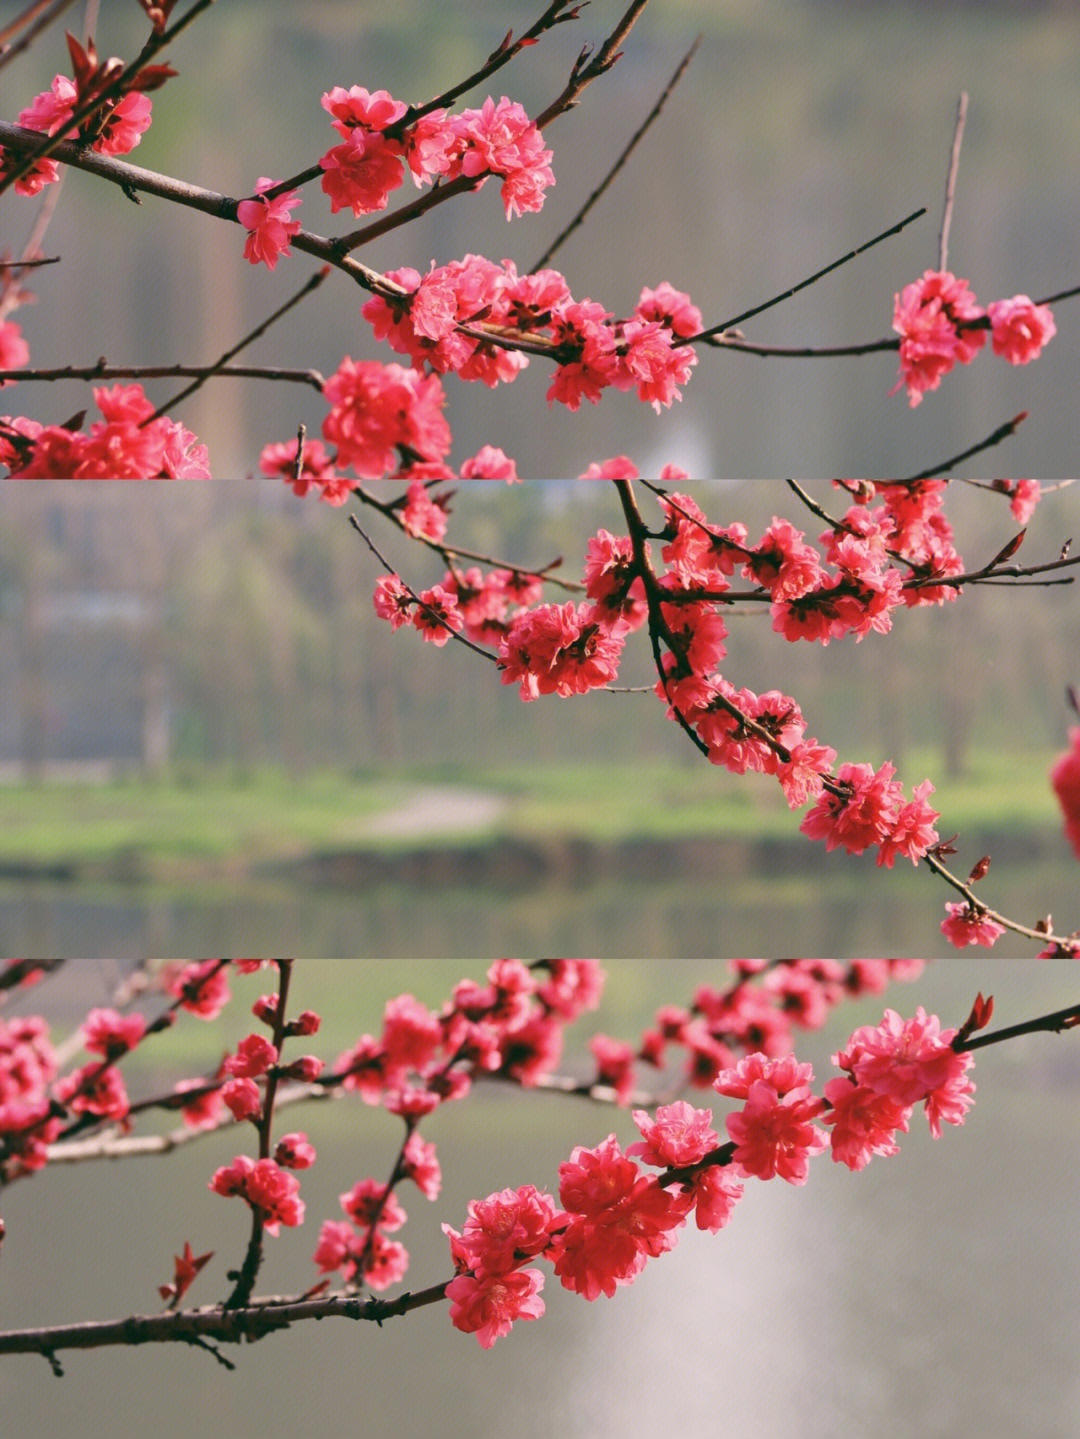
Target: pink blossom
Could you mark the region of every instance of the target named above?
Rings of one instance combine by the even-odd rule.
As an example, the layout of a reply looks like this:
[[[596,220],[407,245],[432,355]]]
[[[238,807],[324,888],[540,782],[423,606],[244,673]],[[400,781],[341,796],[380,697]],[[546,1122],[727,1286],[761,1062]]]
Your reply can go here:
[[[401,1228],[405,1223],[407,1215],[394,1193],[384,1184],[369,1178],[357,1182],[353,1189],[339,1196],[341,1207],[354,1224],[361,1228],[369,1227],[375,1223],[384,1231],[391,1232]]]
[[[467,1219],[460,1237],[460,1251],[467,1259],[469,1269],[478,1277],[509,1273],[526,1259],[539,1255],[545,1251],[558,1218],[551,1196],[528,1184],[516,1190],[505,1189],[484,1199],[469,1202]]]
[[[294,1132],[283,1135],[277,1142],[273,1157],[278,1164],[287,1169],[298,1170],[309,1168],[315,1162],[316,1154],[314,1147],[303,1132]]]
[[[1070,749],[1060,756],[1050,771],[1050,781],[1063,811],[1065,833],[1076,854],[1080,858],[1080,725],[1069,730]]]
[[[544,1283],[544,1275],[534,1268],[507,1273],[500,1273],[481,1279],[469,1274],[460,1274],[447,1285],[446,1294],[451,1303],[450,1315],[453,1326],[467,1333],[475,1333],[481,1346],[490,1349],[497,1339],[509,1333],[516,1319],[530,1320],[542,1317],[545,1305],[539,1295]]]
[[[751,1082],[744,1109],[727,1116],[725,1123],[729,1136],[736,1144],[733,1160],[737,1174],[767,1179],[779,1176],[795,1186],[807,1181],[809,1158],[825,1149],[826,1137],[810,1122],[824,1110],[824,1101],[811,1094],[808,1085],[799,1085],[780,1094],[768,1078]]]
[[[671,1231],[681,1226],[693,1201],[688,1195],[671,1193],[651,1179],[640,1175],[636,1165],[621,1152],[614,1134],[595,1149],[575,1148],[570,1160],[560,1165],[560,1200],[569,1214],[569,1224],[551,1245],[556,1271],[564,1286],[594,1301],[602,1292],[610,1298],[618,1285],[632,1282],[649,1257],[668,1251],[675,1242]]]
[[[220,1117],[223,1102],[220,1089],[212,1088],[204,1093],[196,1095],[181,1107],[181,1113],[184,1123],[192,1129],[206,1129],[215,1127]],[[179,1081],[174,1087],[174,1094],[183,1094],[191,1090],[197,1090],[204,1087],[204,1082],[197,1079]]]
[[[257,1160],[245,1180],[244,1195],[252,1207],[262,1212],[266,1231],[272,1235],[277,1235],[281,1224],[294,1228],[303,1222],[305,1206],[298,1196],[299,1182],[271,1159]]]
[[[412,624],[426,640],[441,648],[447,644],[454,633],[460,632],[464,626],[464,620],[453,595],[441,586],[437,585],[421,592],[420,599],[421,603],[415,607],[412,616]]]
[[[14,183],[15,193],[28,197],[38,194],[46,185],[58,182],[60,175],[58,162],[48,156],[35,161],[34,165]],[[6,173],[14,169],[23,157],[13,152],[6,152],[0,146],[0,179],[4,178]]]
[[[54,1091],[56,1099],[70,1108],[72,1112],[89,1114],[114,1120],[126,1120],[130,1106],[122,1075],[118,1069],[111,1065],[103,1068],[99,1062],[92,1062],[56,1081]]]
[[[128,153],[140,143],[142,134],[150,127],[152,103],[148,97],[138,92],[132,92],[123,96],[108,111],[100,132],[92,147],[95,151],[108,155],[120,155]]]
[[[834,1161],[844,1163],[853,1171],[863,1169],[874,1154],[891,1155],[899,1152],[894,1135],[899,1129],[907,1133],[910,1108],[895,1099],[842,1077],[826,1082],[824,1093],[832,1108],[823,1116],[823,1123],[832,1126],[830,1144]]]
[[[893,327],[900,335],[900,379],[894,389],[906,384],[911,407],[919,404],[925,391],[938,389],[941,379],[957,362],[968,363],[985,343],[987,330],[972,323],[984,319],[985,312],[977,304],[965,280],[958,279],[950,273],[927,270],[920,280],[908,285],[895,298]]]
[[[703,324],[701,310],[691,302],[688,295],[675,289],[669,282],[663,281],[654,289],[642,288],[635,313],[642,320],[658,322],[680,338],[689,338],[702,330]]]
[[[927,803],[927,796],[935,790],[933,784],[927,780],[914,788],[912,801],[901,808],[893,828],[880,843],[877,865],[891,868],[896,857],[905,856],[915,865],[940,838],[934,824],[941,815]]]
[[[638,398],[651,404],[657,414],[675,400],[682,400],[677,386],[687,383],[698,358],[696,352],[688,346],[676,346],[670,331],[656,321],[633,319],[623,324],[619,346],[620,367],[613,373],[612,382],[622,390],[636,385]]]
[[[437,542],[444,537],[447,525],[447,515],[445,507],[432,499],[423,481],[415,480],[408,487],[405,504],[401,513],[402,526],[406,533],[414,538],[426,538]]]
[[[616,1104],[626,1104],[633,1092],[635,1051],[632,1045],[602,1034],[596,1034],[589,1042],[589,1049],[596,1061],[597,1069],[595,1083],[611,1086],[614,1090]]]
[[[386,208],[390,193],[402,185],[404,176],[400,142],[387,139],[384,135],[361,126],[350,130],[347,139],[324,154],[319,163],[324,172],[321,185],[330,200],[332,214],[348,207],[357,216]]]
[[[450,120],[458,139],[458,154],[448,173],[481,176],[490,173],[503,176],[501,193],[508,221],[513,215],[542,209],[545,189],[556,182],[549,163],[553,152],[544,148],[542,135],[521,106],[503,96],[497,104],[488,96],[480,110],[468,110]]]
[[[161,980],[164,990],[181,1001],[181,1008],[208,1020],[216,1018],[230,999],[227,969],[221,960],[202,960],[188,963],[173,962],[165,966]]]
[[[410,994],[402,994],[388,1001],[383,1011],[382,1046],[385,1057],[386,1074],[399,1074],[409,1069],[418,1070],[427,1065],[437,1052],[441,1037],[441,1030],[438,1018]]]
[[[990,948],[1005,931],[1003,926],[965,901],[946,904],[947,918],[941,922],[941,931],[953,945],[959,948],[974,944]]]
[[[265,1074],[278,1058],[277,1049],[263,1036],[256,1033],[247,1036],[239,1042],[236,1054],[226,1058],[223,1067],[226,1072],[236,1077],[255,1078]]]
[[[323,391],[332,408],[323,423],[324,438],[338,446],[338,462],[352,467],[361,478],[380,479],[396,468],[398,450],[426,459],[441,460],[450,449],[451,437],[448,425],[442,413],[446,398],[438,375],[423,376],[394,364],[384,365],[375,361],[356,362],[346,357],[335,374],[327,382]]]
[[[262,1115],[262,1100],[260,1090],[251,1078],[234,1078],[222,1086],[220,1093],[221,1099],[237,1121],[257,1121]]]
[[[992,324],[992,346],[994,353],[1004,356],[1011,364],[1025,364],[1038,357],[1043,347],[1057,332],[1049,305],[1036,305],[1026,294],[991,302],[986,308]]]
[[[696,1163],[719,1144],[719,1136],[712,1127],[713,1116],[710,1110],[698,1109],[681,1100],[658,1108],[653,1119],[644,1110],[633,1110],[633,1118],[644,1139],[631,1145],[626,1150],[627,1155],[640,1155],[644,1163],[659,1167],[680,1167]]]
[[[50,91],[38,94],[30,106],[23,109],[17,116],[17,122],[20,126],[52,135],[73,117],[79,97],[74,80],[62,75],[56,75],[52,81]]]
[[[1040,482],[1034,479],[1021,479],[1010,482],[999,482],[1009,486],[1010,502],[1010,509],[1013,516],[1021,525],[1026,525],[1031,518],[1040,501],[1042,494]]]
[[[517,473],[515,461],[505,455],[501,448],[485,444],[475,456],[463,463],[460,473],[462,479],[470,478],[504,480],[508,483],[520,483]]]
[[[858,1085],[907,1107],[924,1100],[932,1132],[939,1137],[941,1118],[958,1125],[970,1105],[974,1087],[966,1076],[974,1060],[970,1052],[956,1052],[951,1043],[957,1031],[950,1029],[942,1032],[938,1018],[919,1007],[913,1019],[903,1020],[894,1010],[886,1009],[882,1023],[878,1027],[864,1026],[852,1035],[845,1050],[833,1056],[833,1063],[850,1073]]]
[[[375,1231],[366,1245],[366,1256],[363,1261],[363,1278],[373,1290],[380,1291],[402,1280],[408,1268],[409,1254],[405,1246],[396,1241],[387,1239],[381,1228]]]
[[[261,198],[242,200],[237,207],[237,219],[249,232],[244,248],[244,257],[253,264],[264,263],[270,270],[274,269],[280,256],[290,254],[290,239],[300,231],[300,222],[291,220],[291,210],[303,201],[298,191],[290,190],[269,201]],[[255,188],[258,194],[271,188],[278,182],[266,177],[260,177]]]
[[[885,841],[899,823],[903,797],[901,787],[893,778],[896,769],[886,761],[876,773],[870,765],[844,763],[836,775],[842,794],[823,791],[800,825],[800,831],[812,839],[825,839],[827,851],[842,845],[849,853],[861,853],[871,845]]]
[[[407,108],[404,103],[396,100],[385,90],[370,92],[363,87],[354,84],[348,91],[337,85],[322,96],[321,103],[331,116],[334,127],[343,138],[347,138],[355,128],[360,127],[376,132],[382,132],[404,117]]]
[[[442,1173],[436,1154],[435,1143],[426,1143],[416,1131],[409,1135],[402,1154],[401,1165],[403,1176],[413,1181],[427,1200],[433,1201],[438,1198],[442,1184]]]
[[[454,123],[448,117],[448,112],[441,107],[421,117],[404,131],[402,138],[405,158],[410,168],[414,184],[418,187],[431,182],[434,176],[447,174],[451,170],[452,156],[457,149],[458,138]]]
[[[698,1229],[715,1233],[725,1227],[730,1220],[734,1205],[743,1194],[744,1186],[736,1181],[723,1166],[711,1165],[696,1173],[692,1182],[691,1189],[695,1211],[695,1222]]]
[[[40,1016],[14,1017],[7,1021],[0,1017],[0,1103],[17,1098],[30,1100],[42,1097],[48,1084],[57,1074],[56,1054],[49,1039],[48,1026]]]
[[[0,369],[14,369],[22,367],[28,363],[30,356],[29,348],[22,336],[21,327],[13,320],[0,320]],[[0,388],[17,383],[15,380],[0,380]]]
[[[89,1051],[111,1061],[137,1046],[146,1031],[146,1022],[143,1016],[136,1013],[124,1016],[112,1009],[95,1008],[89,1012],[81,1027],[84,1046]]]
[[[376,614],[381,618],[388,621],[394,630],[411,623],[410,614],[415,601],[409,591],[397,575],[383,576],[376,584],[373,601]]]
[[[563,605],[546,605],[515,616],[498,652],[504,685],[520,681],[521,698],[531,700],[542,694],[558,693],[564,697],[608,684],[615,679],[626,633],[625,626],[608,626],[601,611],[588,604],[576,605],[570,601]]]
[[[598,962],[590,959],[551,959],[546,961],[550,977],[538,986],[537,993],[539,999],[565,1022],[572,1022],[587,1010],[595,1009],[599,1004],[606,977]]]

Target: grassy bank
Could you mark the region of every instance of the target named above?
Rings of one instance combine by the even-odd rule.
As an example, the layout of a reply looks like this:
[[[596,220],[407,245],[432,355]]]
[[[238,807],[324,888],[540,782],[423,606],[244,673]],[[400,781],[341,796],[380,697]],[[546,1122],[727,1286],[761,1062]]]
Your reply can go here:
[[[138,875],[243,871],[256,864],[334,850],[381,848],[397,850],[435,841],[449,845],[501,837],[572,836],[599,843],[694,836],[752,839],[793,837],[800,820],[787,809],[774,782],[761,776],[733,777],[703,764],[657,765],[634,768],[572,763],[531,769],[420,770],[380,776],[318,774],[295,780],[269,770],[244,779],[205,776],[196,782],[123,780],[100,785],[22,784],[0,788],[0,865],[71,866],[80,871],[114,867],[128,857]],[[1045,779],[1053,754],[1012,755],[976,753],[963,779],[941,782],[934,803],[942,812],[941,831],[1024,833],[1058,825],[1057,805]],[[500,794],[508,801],[501,820],[485,829],[456,830],[449,806],[425,835],[378,838],[370,833],[372,818],[395,812],[433,784]],[[937,755],[912,754],[902,772],[909,785],[941,771]]]

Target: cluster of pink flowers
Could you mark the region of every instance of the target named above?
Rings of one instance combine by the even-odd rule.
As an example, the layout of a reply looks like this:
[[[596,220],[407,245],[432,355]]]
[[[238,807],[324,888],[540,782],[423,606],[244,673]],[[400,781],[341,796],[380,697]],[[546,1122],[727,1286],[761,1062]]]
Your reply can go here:
[[[681,1080],[696,1088],[710,1087],[721,1070],[734,1066],[739,1055],[757,1051],[776,1057],[792,1051],[796,1032],[813,1030],[824,1024],[830,1010],[845,999],[884,992],[890,982],[914,980],[923,970],[923,961],[888,959],[845,962],[829,959],[801,959],[772,964],[762,958],[731,962],[736,978],[725,990],[702,985],[695,991],[690,1006],[667,1004],[657,1011],[652,1026],[642,1034],[635,1048],[600,1034],[589,1043],[597,1064],[595,1083],[612,1086],[620,1103],[629,1102],[642,1065],[653,1071],[671,1067],[671,1050],[681,1052]]]
[[[541,582],[535,577],[504,569],[495,570],[483,575],[477,566],[462,572],[448,571],[441,583],[424,590],[416,597],[396,575],[385,576],[377,582],[374,597],[375,612],[395,629],[410,624],[420,632],[423,638],[441,647],[456,633],[462,632],[476,643],[502,643],[511,628],[513,615],[520,612],[539,597]]]
[[[601,530],[588,541],[584,573],[585,602],[541,603],[541,589],[502,569],[486,575],[475,565],[463,575],[451,568],[439,584],[417,595],[395,573],[377,582],[375,611],[396,629],[408,624],[440,646],[457,634],[496,648],[502,684],[518,684],[522,699],[579,694],[614,683],[628,635],[648,624],[658,647],[660,676],[654,689],[672,719],[691,732],[710,761],[738,774],[753,772],[775,776],[791,809],[812,805],[801,824],[803,834],[855,855],[876,848],[878,865],[891,868],[899,857],[917,864],[940,844],[928,779],[906,794],[891,765],[840,764],[835,750],[810,735],[797,700],[780,690],[737,689],[721,671],[728,636],[722,610],[736,572],[759,587],[754,597],[769,598],[773,630],[790,641],[809,640],[826,645],[837,638],[889,632],[898,610],[956,601],[965,567],[944,509],[947,479],[906,481],[833,480],[851,503],[819,536],[819,548],[789,521],[775,516],[755,543],[743,524],[715,525],[688,494],[672,491],[658,496],[666,524],[660,533],[662,569],[654,566],[651,544]],[[431,492],[438,480],[412,481],[406,494],[387,508],[407,532],[440,546],[445,534],[449,500]],[[977,904],[950,904],[941,931],[957,946],[994,943],[1004,928]],[[1007,497],[1013,517],[1026,526],[1042,496],[1039,482],[997,480],[988,487]],[[635,480],[639,471],[625,455],[590,466],[581,480]],[[666,465],[660,479],[679,482],[685,473]]]
[[[0,416],[0,464],[8,466],[11,479],[210,479],[207,449],[181,424],[164,416],[150,420],[156,410],[139,384],[95,388],[93,393],[103,419],[92,423],[88,434],[59,425],[45,425],[24,417]]]
[[[338,447],[332,456],[319,441],[306,444],[299,476],[296,472],[297,440],[264,446],[259,465],[264,474],[279,476],[302,496],[314,491],[331,504],[343,504],[356,483],[338,472],[350,468],[361,478],[457,479],[446,461],[452,439],[442,411],[446,399],[438,376],[447,372],[492,386],[513,380],[528,364],[528,357],[511,346],[514,335],[551,344],[558,363],[547,398],[578,410],[583,396],[596,403],[603,388],[632,389],[658,411],[675,400],[697,357],[681,340],[701,329],[701,315],[686,296],[666,283],[643,291],[632,317],[618,321],[597,302],[574,302],[563,277],[551,269],[520,277],[509,259],[499,265],[473,254],[424,274],[409,268],[389,272],[387,278],[403,290],[399,298],[374,297],[362,307],[376,337],[410,359],[412,369],[346,357],[323,391],[331,409],[322,426],[324,439]],[[287,220],[281,198],[271,203],[246,200],[250,259]],[[518,480],[515,462],[496,446],[484,445],[460,470],[460,478]],[[605,478],[638,472],[624,458],[591,468],[582,478]],[[502,344],[468,328],[480,319],[499,333]],[[667,466],[660,478],[685,478],[685,474]]]
[[[490,965],[484,986],[465,979],[456,986],[451,999],[437,1015],[406,993],[386,1003],[381,1036],[364,1035],[335,1062],[334,1075],[344,1089],[405,1119],[408,1129],[394,1177],[411,1180],[430,1201],[436,1198],[441,1188],[441,1173],[434,1144],[423,1141],[414,1126],[441,1104],[467,1095],[475,1074],[506,1074],[525,1086],[536,1085],[559,1062],[564,1028],[599,1002],[604,976],[599,966],[591,960],[548,960],[531,967],[507,958]],[[324,1273],[340,1271],[347,1283],[382,1288],[402,1278],[408,1265],[408,1250],[385,1235],[401,1227],[406,1215],[390,1189],[373,1179],[363,1179],[339,1200],[351,1223],[324,1221],[314,1261]],[[476,1317],[483,1306],[474,1294],[468,1302]],[[484,1278],[495,1273],[489,1260]]]
[[[1014,364],[1025,364],[1036,358],[1057,330],[1049,306],[1037,304],[1024,294],[992,302],[985,309],[978,305],[966,282],[945,271],[927,270],[920,280],[911,283],[895,296],[893,328],[900,336],[900,377],[893,392],[906,385],[910,406],[920,404],[924,392],[937,389],[943,376],[958,363],[969,363],[985,343],[989,331],[994,352]]]
[[[801,826],[806,834],[856,854],[876,844],[879,864],[891,867],[900,855],[917,862],[938,840],[927,780],[907,800],[891,766],[846,765],[833,775],[836,751],[808,735],[797,701],[777,689],[761,694],[734,687],[719,671],[728,631],[717,605],[736,569],[770,593],[774,629],[789,639],[819,640],[890,630],[894,609],[955,598],[954,588],[932,582],[963,571],[942,506],[943,481],[916,484],[839,485],[855,498],[846,514],[821,536],[823,557],[789,521],[775,518],[755,545],[742,525],[712,526],[690,495],[671,493],[660,500],[666,521],[661,554],[667,568],[657,579],[663,628],[663,675],[655,687],[672,717],[693,728],[712,762],[740,774],[750,771],[776,776],[792,809],[817,801]],[[614,682],[627,636],[648,621],[643,577],[629,542],[602,530],[589,541],[585,565],[586,603],[522,605],[506,620],[504,577],[470,572],[471,637],[497,641],[502,683],[517,683],[524,701],[554,693],[567,698]],[[410,624],[440,646],[466,627],[453,574],[417,598],[395,574],[377,582],[375,611],[395,628]],[[446,514],[416,481],[405,498],[418,515],[405,528],[441,539]],[[637,470],[621,456],[584,478],[633,478]]]
[[[543,1273],[524,1266],[539,1257],[550,1261],[564,1287],[592,1301],[634,1281],[651,1258],[669,1251],[692,1212],[700,1229],[716,1232],[728,1224],[746,1178],[806,1184],[810,1159],[830,1147],[834,1161],[861,1170],[875,1154],[896,1154],[896,1134],[907,1131],[915,1105],[922,1103],[935,1139],[944,1123],[960,1125],[973,1101],[972,1056],[951,1047],[956,1034],[920,1008],[910,1021],[887,1009],[880,1025],[859,1028],[832,1062],[843,1074],[825,1084],[823,1096],[812,1092],[813,1068],[789,1054],[774,1057],[756,1051],[714,1076],[716,1092],[743,1105],[725,1118],[730,1143],[720,1144],[711,1112],[680,1101],[632,1114],[643,1138],[623,1151],[614,1132],[595,1148],[577,1147],[559,1169],[559,1211],[551,1196],[530,1186],[498,1192],[468,1205],[468,1219],[461,1234],[445,1225],[457,1275],[446,1288],[452,1324],[488,1348],[518,1320],[541,1317]],[[643,1173],[635,1159],[662,1171],[658,1176]]]
[[[677,387],[686,382],[698,356],[682,341],[701,330],[701,313],[686,296],[665,282],[655,290],[644,288],[632,316],[618,321],[596,301],[574,301],[564,276],[551,269],[520,276],[513,262],[505,259],[501,266],[473,254],[422,275],[410,268],[390,272],[387,278],[404,288],[400,299],[373,298],[362,307],[377,339],[386,339],[396,352],[409,355],[414,366],[494,385],[513,380],[528,363],[527,356],[459,328],[480,316],[506,339],[518,335],[551,343],[559,362],[546,398],[577,411],[583,397],[596,404],[603,388],[636,389],[639,398],[659,411],[681,397]]]
[[[323,1273],[339,1272],[348,1285],[366,1284],[375,1290],[382,1290],[402,1280],[408,1268],[408,1251],[400,1242],[388,1239],[386,1235],[404,1226],[407,1215],[395,1195],[386,1185],[367,1178],[358,1182],[350,1192],[340,1195],[340,1203],[351,1223],[329,1220],[323,1222],[313,1261]],[[410,1141],[418,1141],[418,1136],[412,1135]]]
[[[87,41],[85,48],[68,31],[67,42],[75,79],[60,75],[55,76],[49,91],[37,95],[30,106],[18,113],[18,125],[52,136],[71,121],[78,110],[91,101],[100,101],[96,109],[70,133],[71,138],[90,142],[92,150],[107,155],[124,155],[137,146],[151,122],[152,103],[143,92],[158,88],[177,72],[167,65],[148,65],[131,74],[128,92],[99,100],[124,64],[115,56],[101,63],[92,38]],[[41,159],[15,183],[15,192],[29,197],[60,178],[57,162],[48,157]],[[0,147],[0,180],[15,166]]]
[[[7,1020],[0,1019],[0,1142],[4,1156],[0,1172],[11,1177],[26,1174],[45,1167],[47,1147],[60,1133],[61,1117],[53,1112],[48,1090],[57,1073],[58,1066],[47,1023],[39,1015]]]
[[[322,103],[342,141],[321,156],[322,184],[334,214],[347,207],[357,216],[385,209],[390,194],[402,185],[407,164],[417,185],[464,176],[475,179],[477,189],[491,176],[500,176],[506,217],[542,209],[545,189],[554,182],[550,150],[544,148],[541,134],[520,105],[503,96],[497,104],[489,97],[479,110],[471,109],[455,115],[441,109],[426,113],[411,124],[402,124],[409,108],[383,90],[372,92],[354,84],[348,91],[339,85],[323,95]],[[289,254],[289,241],[301,228],[290,213],[300,201],[297,191],[289,191],[270,201],[251,199],[239,203],[236,218],[250,231],[244,252],[247,260],[274,268],[280,256]],[[256,195],[276,183],[262,177],[256,187]],[[432,307],[423,303],[418,306],[418,325],[423,326],[423,311]],[[507,356],[506,363],[512,367],[516,357]]]
[[[231,1164],[216,1170],[209,1184],[210,1190],[224,1197],[239,1197],[262,1216],[265,1232],[277,1236],[281,1226],[296,1227],[304,1222],[305,1203],[299,1196],[299,1181],[276,1161],[269,1158],[254,1160],[245,1155],[235,1157]]]
[[[365,1034],[335,1062],[334,1071],[347,1091],[356,1091],[366,1103],[380,1104],[398,1114],[419,1118],[447,1100],[459,1099],[468,1093],[474,1073],[505,1074],[527,1087],[536,1084],[559,1063],[565,1026],[599,1002],[604,975],[594,960],[546,960],[531,968],[517,960],[503,959],[491,964],[484,986],[463,979],[439,1014],[432,1013],[408,994],[387,1003],[380,1038]]]
[[[502,178],[501,195],[507,217],[542,209],[545,189],[555,181],[549,164],[553,153],[544,147],[541,133],[520,105],[504,96],[497,103],[488,96],[482,107],[453,114],[441,108],[427,113],[411,124],[401,125],[408,108],[383,89],[372,93],[357,85],[345,90],[338,85],[321,98],[343,143],[334,147],[319,160],[324,172],[322,184],[334,212],[348,207],[356,216],[385,208],[390,193],[403,183],[406,163],[417,187],[439,178],[446,182],[464,176],[476,179],[482,186],[491,175]]]

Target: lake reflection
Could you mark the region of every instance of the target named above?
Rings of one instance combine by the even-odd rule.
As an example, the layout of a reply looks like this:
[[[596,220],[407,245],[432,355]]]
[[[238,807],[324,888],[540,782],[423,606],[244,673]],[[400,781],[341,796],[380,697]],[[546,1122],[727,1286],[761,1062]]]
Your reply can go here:
[[[1080,1194],[1075,1148],[1080,1037],[1042,1035],[985,1052],[977,1063],[978,1100],[965,1126],[934,1143],[918,1115],[896,1158],[877,1160],[860,1175],[818,1159],[805,1189],[750,1181],[729,1227],[716,1237],[684,1230],[676,1248],[613,1298],[588,1305],[547,1277],[545,1319],[518,1327],[488,1353],[452,1328],[439,1305],[376,1328],[339,1321],[308,1325],[228,1355],[239,1368],[229,1375],[207,1354],[177,1348],[67,1355],[61,1382],[36,1358],[8,1358],[0,1369],[0,1400],[9,1432],[85,1439],[90,1410],[108,1410],[99,1427],[121,1436],[215,1434],[264,1439],[267,1434],[455,1436],[736,1436],[740,1439],[1007,1435],[1067,1439],[1076,1434],[1080,1342],[1074,1316],[1080,1249],[1075,1220]],[[156,1310],[156,1291],[183,1242],[219,1253],[192,1300],[211,1298],[245,1233],[241,1210],[206,1193],[207,1175],[234,1154],[235,1137],[217,1137],[160,1160],[51,1171],[8,1192],[0,1316],[3,1327]],[[510,1183],[554,1188],[558,1164],[576,1143],[594,1144],[615,1128],[624,1144],[636,1136],[630,1117],[555,1096],[496,1091],[438,1113],[423,1128],[439,1147],[446,1185],[435,1205],[406,1194],[412,1287],[422,1287],[449,1272],[440,1220],[460,1226],[468,1200]],[[310,1225],[272,1241],[262,1293],[309,1285],[316,1224],[337,1212],[337,1195],[365,1174],[386,1172],[397,1130],[382,1113],[348,1102],[292,1114],[312,1134],[320,1160],[302,1179]],[[916,985],[895,985],[887,1000],[905,1013],[921,1002],[950,1022],[965,1013],[976,989],[995,993],[1001,1026],[1075,1001],[1080,977],[1064,964],[1022,965],[985,957],[937,962]],[[337,995],[328,1042],[376,1024],[383,997],[407,987],[431,1002],[452,979],[446,966],[417,964],[373,971],[328,966],[316,989]],[[714,968],[700,962],[675,966],[613,965],[600,1025],[633,1037],[660,1000],[684,999]],[[843,1007],[825,1033],[806,1036],[798,1050],[819,1072],[855,1024],[879,1020],[883,999]],[[302,965],[295,976],[298,1005],[313,994]],[[566,1055],[568,1072],[585,1051],[579,1040]],[[206,1036],[216,1060],[221,1030]]]
[[[589,955],[606,958],[799,953],[851,957],[940,953],[944,944],[939,927],[950,891],[923,869],[878,870],[869,856],[822,855],[804,872],[676,881],[543,884],[533,888],[408,887],[394,884],[319,890],[281,883],[245,883],[179,891],[137,886],[110,889],[40,883],[0,886],[0,952],[11,954],[76,954],[101,957],[262,953],[363,957],[446,955],[453,957],[553,954]],[[1057,835],[1049,851],[1061,857],[1027,865],[1012,860],[981,885],[985,902],[1030,925],[1049,909],[1067,927],[1076,921],[1076,868]],[[994,949],[1002,957],[1030,957],[1032,944],[1006,935]]]

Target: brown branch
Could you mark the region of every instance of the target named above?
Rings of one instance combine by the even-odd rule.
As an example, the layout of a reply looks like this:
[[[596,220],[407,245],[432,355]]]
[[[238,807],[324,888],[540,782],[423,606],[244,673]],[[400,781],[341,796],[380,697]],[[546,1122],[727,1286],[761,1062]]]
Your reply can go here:
[[[49,382],[67,380],[93,381],[98,379],[208,377],[257,378],[307,384],[322,392],[326,380],[318,370],[292,370],[269,366],[234,366],[224,365],[198,366],[177,364],[161,366],[131,366],[109,365],[100,360],[93,366],[70,366],[42,369],[0,370],[0,380],[33,381]]]
[[[381,1322],[442,1300],[449,1280],[415,1293],[406,1293],[393,1300],[362,1299],[340,1293],[311,1299],[264,1298],[242,1308],[224,1309],[220,1306],[146,1316],[134,1316],[118,1321],[97,1321],[0,1333],[0,1354],[37,1353],[49,1357],[61,1350],[102,1348],[109,1346],[177,1342],[211,1339],[226,1343],[252,1342],[300,1321],[336,1317]]]

